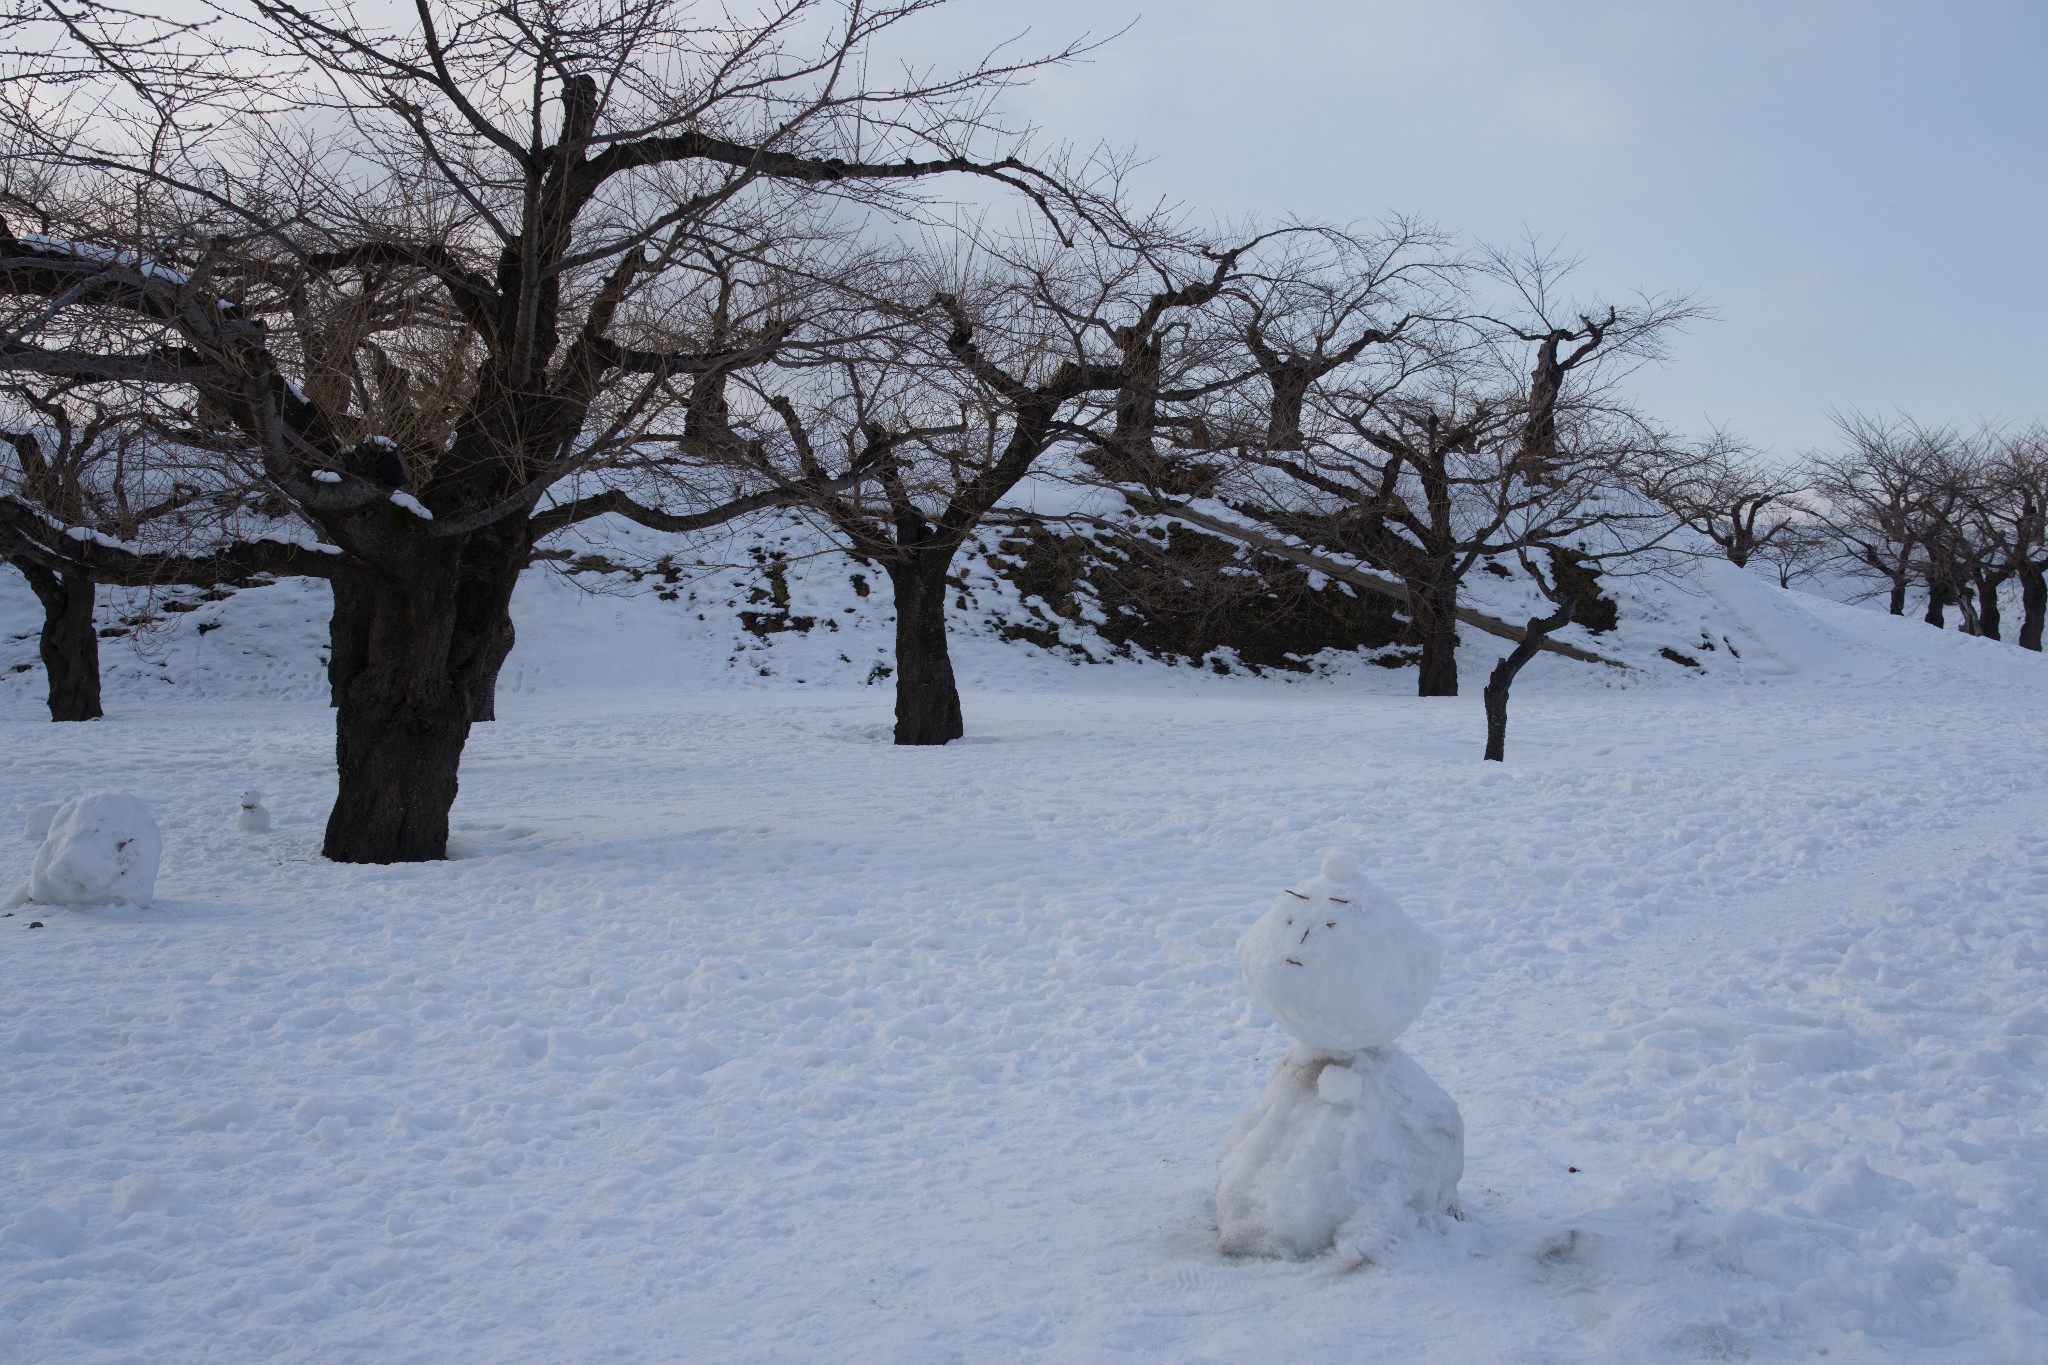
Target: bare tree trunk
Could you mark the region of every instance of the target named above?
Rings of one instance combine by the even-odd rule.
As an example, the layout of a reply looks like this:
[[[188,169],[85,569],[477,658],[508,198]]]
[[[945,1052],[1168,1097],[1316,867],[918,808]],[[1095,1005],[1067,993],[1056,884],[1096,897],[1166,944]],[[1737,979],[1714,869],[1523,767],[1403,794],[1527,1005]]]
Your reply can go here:
[[[1504,761],[1504,749],[1508,715],[1508,703],[1513,674],[1508,657],[1503,657],[1495,666],[1483,691],[1483,699],[1486,722],[1486,737],[1483,761]]]
[[[898,745],[943,745],[964,735],[963,715],[948,647],[945,616],[946,574],[952,551],[915,551],[907,561],[886,563],[895,596],[897,681],[894,742]]]
[[[97,719],[103,715],[97,637],[94,618],[95,584],[85,574],[61,573],[24,561],[16,561],[43,606],[44,618],[39,641],[40,656],[46,672],[48,709],[53,722],[79,722]]]
[[[1945,608],[1951,596],[1948,586],[1931,578],[1928,582],[1928,604],[1923,618],[1926,624],[1945,629]]]
[[[460,759],[471,727],[476,694],[504,640],[511,590],[531,551],[522,523],[501,524],[441,547],[435,561],[401,580],[360,569],[336,574],[330,678],[335,693],[339,789],[326,829],[323,854],[334,861],[378,864],[438,860],[446,856],[449,813],[457,796]]]
[[[1993,640],[2001,639],[2002,618],[1998,595],[1999,583],[1980,579],[1976,584],[1977,608],[1977,632],[1980,636]]]
[[[495,722],[495,702],[498,680],[503,666],[516,643],[516,632],[509,614],[503,623],[501,632],[486,653],[482,675],[473,694],[471,720],[477,723]]]
[[[1889,614],[1896,617],[1902,617],[1905,611],[1909,586],[1907,580],[1900,578],[1893,578],[1888,604]]]
[[[1456,588],[1410,582],[1410,605],[1416,630],[1420,638],[1421,656],[1417,696],[1458,696],[1458,672],[1456,656]]]
[[[1496,663],[1483,690],[1483,699],[1487,730],[1483,761],[1503,762],[1510,690],[1515,677],[1541,649],[1544,638],[1569,622],[1573,612],[1572,603],[1566,603],[1549,617],[1530,619],[1523,638],[1510,652]]]
[[[329,655],[327,667],[330,687],[330,708],[342,707],[348,679],[353,678],[367,666],[370,623],[367,615],[370,599],[366,593],[345,592],[337,579],[330,583],[332,595],[329,630]]]
[[[2038,652],[2042,651],[2044,618],[2048,618],[2048,574],[2040,565],[2028,562],[2021,569],[2023,618],[2019,638],[2020,647]]]

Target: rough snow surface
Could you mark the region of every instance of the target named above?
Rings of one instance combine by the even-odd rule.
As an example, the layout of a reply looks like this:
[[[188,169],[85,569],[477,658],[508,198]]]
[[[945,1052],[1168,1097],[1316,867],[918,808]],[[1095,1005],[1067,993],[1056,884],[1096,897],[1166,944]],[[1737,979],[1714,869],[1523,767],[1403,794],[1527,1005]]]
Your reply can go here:
[[[1281,891],[1239,944],[1239,963],[1251,997],[1283,1028],[1317,1055],[1340,1057],[1393,1042],[1420,1015],[1441,972],[1442,945],[1416,925],[1390,895],[1361,875],[1355,855],[1335,851],[1325,855],[1320,876]]]
[[[161,834],[145,800],[117,791],[85,794],[62,804],[51,817],[47,829],[32,861],[26,899],[38,905],[78,907],[128,903],[143,908],[152,902],[162,851]]]
[[[1456,1104],[1404,1051],[1389,1044],[1335,1059],[1299,1043],[1279,1062],[1256,1106],[1226,1136],[1220,1153],[1216,1206],[1221,1249],[1227,1254],[1301,1258],[1336,1249],[1340,1263],[1354,1265],[1374,1259],[1417,1230],[1439,1229],[1455,1211],[1457,1187],[1464,1165],[1464,1126]]]
[[[737,593],[710,573],[675,587],[679,600],[578,594],[545,569],[523,582],[499,714],[470,741],[450,863],[390,868],[330,866],[316,855],[333,784],[319,585],[286,582],[196,604],[107,649],[107,720],[49,725],[38,671],[0,675],[0,828],[88,785],[148,794],[167,852],[155,906],[0,917],[0,1357],[29,1361],[974,1361],[1911,1362],[2038,1365],[2048,1322],[2048,670],[2040,658],[1714,573],[1656,602],[1630,676],[1540,658],[1517,685],[1507,764],[1482,764],[1479,698],[1416,700],[1412,675],[1369,667],[1298,681],[1226,678],[1148,663],[1085,668],[963,633],[968,740],[936,750],[890,747],[888,685],[860,686],[888,639],[886,608],[821,559],[792,563],[792,608],[843,624],[760,639],[716,615]],[[1232,950],[1261,905],[1330,846],[1349,847],[1447,951],[1438,991],[1400,1045],[1457,1100],[1468,1128],[1460,1222],[1398,1242],[1364,1266],[1225,1257],[1217,1229],[1215,1152],[1281,1057],[1285,1036],[1245,998]],[[0,667],[34,661],[34,597],[0,573]],[[273,834],[240,835],[228,815],[245,787],[268,791]],[[1476,682],[1499,648],[1468,633],[1461,666]],[[27,874],[30,848],[0,846],[0,886]],[[1653,671],[1658,635],[1702,664]]]

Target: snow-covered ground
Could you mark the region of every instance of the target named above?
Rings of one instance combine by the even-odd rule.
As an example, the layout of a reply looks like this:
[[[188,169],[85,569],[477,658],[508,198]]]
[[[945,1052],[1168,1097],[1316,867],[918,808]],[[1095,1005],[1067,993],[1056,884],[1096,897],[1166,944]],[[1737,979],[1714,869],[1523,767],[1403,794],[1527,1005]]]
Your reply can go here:
[[[48,725],[33,670],[0,680],[0,893],[29,870],[18,829],[32,806],[98,787],[147,796],[165,838],[154,907],[31,911],[0,922],[0,1359],[53,1360],[1352,1361],[2042,1360],[2048,1336],[2048,666],[2039,656],[1796,595],[1711,567],[1696,598],[1665,594],[1657,629],[1722,641],[1703,669],[1533,664],[1517,688],[1507,766],[1481,764],[1478,691],[1495,642],[1468,639],[1465,699],[1417,701],[1410,675],[1362,665],[1273,680],[1131,662],[1088,668],[970,632],[960,645],[970,737],[935,751],[888,745],[888,685],[861,686],[886,638],[879,601],[814,591],[843,627],[754,637],[687,598],[585,596],[545,571],[525,585],[499,721],[472,739],[450,863],[375,869],[319,861],[333,740],[319,685],[319,592],[286,582],[173,615],[139,660],[109,641],[107,721]],[[1237,981],[1236,938],[1327,847],[1349,848],[1447,947],[1441,984],[1401,1044],[1461,1105],[1467,1131],[1462,1223],[1410,1239],[1366,1267],[1222,1258],[1213,1225],[1216,1149],[1288,1044]],[[11,574],[0,585],[0,669],[33,657],[31,598]],[[243,789],[264,790],[272,832],[235,830]]]

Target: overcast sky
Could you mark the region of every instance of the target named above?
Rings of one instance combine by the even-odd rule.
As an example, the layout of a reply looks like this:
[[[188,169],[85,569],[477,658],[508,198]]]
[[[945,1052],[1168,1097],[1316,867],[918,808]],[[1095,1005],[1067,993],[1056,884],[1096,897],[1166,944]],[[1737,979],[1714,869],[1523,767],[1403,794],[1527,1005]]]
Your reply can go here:
[[[1143,183],[1210,212],[1354,221],[1407,212],[1475,239],[1510,242],[1530,231],[1586,259],[1579,278],[1588,292],[1692,292],[1720,315],[1680,338],[1671,365],[1637,378],[1639,396],[1668,423],[1697,430],[1717,422],[1785,455],[1829,441],[1828,409],[1905,410],[1935,422],[2048,418],[2048,279],[2043,149],[2048,120],[2048,0],[1035,0],[958,0],[930,37],[982,43],[1029,27],[1033,47],[1136,23],[1087,64],[1042,78],[1010,103],[1057,138],[1134,142],[1149,159]]]

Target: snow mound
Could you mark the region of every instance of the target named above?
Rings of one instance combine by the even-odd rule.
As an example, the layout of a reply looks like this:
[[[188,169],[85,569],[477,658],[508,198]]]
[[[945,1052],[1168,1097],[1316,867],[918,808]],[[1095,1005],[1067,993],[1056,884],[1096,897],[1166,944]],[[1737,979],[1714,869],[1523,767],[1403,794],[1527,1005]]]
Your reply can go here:
[[[1456,1215],[1456,1189],[1463,1172],[1464,1128],[1456,1103],[1404,1052],[1392,1046],[1364,1050],[1345,1060],[1332,1059],[1297,1043],[1272,1075],[1257,1105],[1227,1136],[1220,1152],[1217,1216],[1222,1248],[1227,1254],[1303,1258],[1334,1249],[1349,1265],[1368,1261],[1405,1234]]]
[[[1419,1016],[1438,980],[1443,950],[1435,937],[1410,920],[1393,897],[1363,877],[1354,855],[1333,851],[1324,856],[1321,876],[1296,889],[1285,889],[1239,943],[1239,959],[1245,983],[1256,1002],[1286,1031],[1317,1054],[1338,1057],[1390,1043]]]
[[[146,803],[136,796],[102,791],[77,797],[57,809],[34,859],[27,889],[27,899],[38,904],[82,906],[125,902],[145,906],[152,900],[162,849],[160,833]]]

